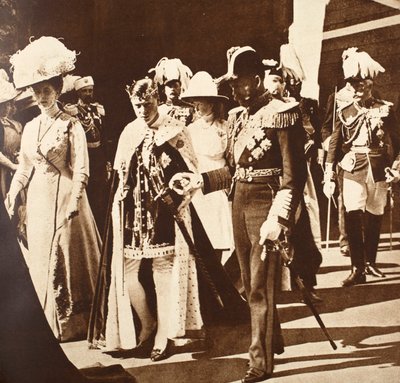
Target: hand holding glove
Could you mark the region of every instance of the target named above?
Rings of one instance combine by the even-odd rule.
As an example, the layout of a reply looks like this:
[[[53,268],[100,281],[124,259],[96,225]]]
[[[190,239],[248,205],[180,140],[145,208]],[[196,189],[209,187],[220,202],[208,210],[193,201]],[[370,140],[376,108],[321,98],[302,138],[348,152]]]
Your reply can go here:
[[[6,210],[10,218],[12,218],[15,212],[15,197],[14,197],[9,194],[7,194],[5,199],[4,202]]]
[[[324,179],[323,183],[324,183],[323,190],[324,194],[329,200],[333,195],[335,191],[335,183],[333,180],[334,177],[333,166],[331,163],[326,163],[326,165],[324,175]]]
[[[183,173],[178,173],[174,175],[171,179],[169,183],[169,187],[177,193],[177,194],[182,195],[192,194],[203,186],[203,179],[201,175],[202,174],[198,174],[186,172],[181,172]]]
[[[386,169],[385,167],[385,172],[386,182],[389,183],[395,183],[399,182],[400,178],[400,172],[397,170],[387,167]]]
[[[276,216],[269,216],[263,223],[260,228],[260,239],[259,243],[260,245],[264,245],[265,241],[268,240],[273,241],[277,240],[282,231],[282,227],[278,222],[278,217]]]

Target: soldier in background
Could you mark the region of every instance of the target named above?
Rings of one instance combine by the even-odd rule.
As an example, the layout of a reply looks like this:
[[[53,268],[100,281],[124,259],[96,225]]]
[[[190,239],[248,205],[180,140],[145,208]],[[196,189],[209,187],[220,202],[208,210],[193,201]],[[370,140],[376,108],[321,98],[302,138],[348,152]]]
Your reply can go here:
[[[189,67],[183,64],[179,58],[169,59],[167,57],[163,57],[149,72],[154,74],[154,80],[159,89],[161,105],[159,107],[159,112],[162,114],[167,114],[182,121],[186,126],[194,121],[195,110],[191,104],[181,100],[180,96],[187,88],[189,81],[192,76],[192,72]]]
[[[387,101],[376,99],[372,94],[374,79],[379,72],[384,72],[384,68],[365,52],[358,52],[356,48],[350,48],[344,52],[343,68],[345,80],[349,82],[354,90],[353,101],[338,110],[335,127],[331,136],[326,163],[324,179],[324,193],[330,199],[335,189],[334,179],[334,167],[338,162],[343,172],[343,199],[346,212],[345,216],[352,266],[352,273],[342,282],[343,286],[351,286],[366,282],[366,274],[378,277],[384,277],[383,273],[376,267],[376,260],[383,214],[387,199],[387,192],[388,182],[398,182],[400,138],[399,129],[391,104]],[[395,174],[388,177],[387,172]]]
[[[105,111],[104,106],[97,102],[93,102],[94,96],[94,79],[90,76],[86,76],[77,79],[74,83],[74,88],[78,96],[78,102],[75,104],[67,104],[64,108],[66,112],[79,119],[85,131],[89,156],[90,175],[87,190],[88,199],[98,228],[101,234],[104,232],[105,211],[108,192],[107,183],[109,176],[110,165],[107,161],[107,143],[103,121],[105,116]]]

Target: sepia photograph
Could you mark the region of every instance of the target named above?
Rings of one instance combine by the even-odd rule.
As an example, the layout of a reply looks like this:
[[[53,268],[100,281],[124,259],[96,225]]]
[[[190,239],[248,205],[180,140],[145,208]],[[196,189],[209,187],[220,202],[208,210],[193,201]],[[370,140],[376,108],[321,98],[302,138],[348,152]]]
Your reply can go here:
[[[0,379],[0,383],[247,383],[266,382],[289,383],[397,383],[400,375],[400,0],[0,0]]]

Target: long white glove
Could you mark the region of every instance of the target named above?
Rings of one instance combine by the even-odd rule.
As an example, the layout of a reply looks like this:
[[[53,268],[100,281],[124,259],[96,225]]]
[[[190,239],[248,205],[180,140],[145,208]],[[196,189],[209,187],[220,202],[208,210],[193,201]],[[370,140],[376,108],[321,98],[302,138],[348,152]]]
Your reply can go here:
[[[324,181],[323,191],[326,197],[329,199],[332,197],[335,191],[335,187],[336,187],[335,183],[333,180],[334,177],[333,166],[331,163],[326,163],[325,168],[324,177]]]
[[[7,212],[11,219],[15,212],[15,202],[17,197],[19,193],[24,187],[25,185],[22,184],[18,179],[14,177],[10,186],[10,188],[7,194],[4,202]]]
[[[169,187],[173,190],[180,195],[185,195],[190,194],[203,187],[203,178],[200,174],[185,172],[181,172],[183,173],[178,173],[174,175],[171,179],[169,183]]]
[[[274,241],[277,240],[282,231],[282,227],[278,222],[278,217],[276,216],[269,216],[263,223],[260,228],[260,239],[259,243],[260,245],[264,245],[265,241],[268,240]]]

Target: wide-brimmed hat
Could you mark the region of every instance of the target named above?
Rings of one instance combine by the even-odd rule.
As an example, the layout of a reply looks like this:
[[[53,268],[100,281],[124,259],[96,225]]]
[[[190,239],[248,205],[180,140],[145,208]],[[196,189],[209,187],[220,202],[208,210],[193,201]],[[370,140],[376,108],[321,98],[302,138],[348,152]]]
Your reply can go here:
[[[192,100],[196,99],[203,98],[209,99],[217,101],[228,100],[228,97],[220,95],[218,95],[218,91],[217,86],[210,74],[204,71],[200,71],[195,74],[189,82],[188,89],[181,94],[181,99],[185,100]]]
[[[381,72],[385,72],[385,69],[366,52],[358,52],[358,48],[354,47],[345,50],[342,55],[342,59],[343,61],[342,66],[344,75],[344,79],[348,81],[355,80],[373,79]]]
[[[9,80],[9,78],[7,74],[4,69],[0,69],[0,103],[4,103],[5,102],[10,101],[16,97],[20,92],[16,90],[14,86]]]
[[[235,79],[240,76],[256,74],[262,74],[265,69],[261,58],[253,48],[249,46],[242,47],[234,47],[230,48],[227,52],[227,73],[217,79],[216,82],[219,83]]]
[[[61,41],[56,38],[47,36],[44,36],[36,40],[32,41],[23,49],[11,56],[10,61],[12,65],[14,84],[17,89],[24,88],[51,78],[66,74],[75,68],[76,52],[68,49]]]

